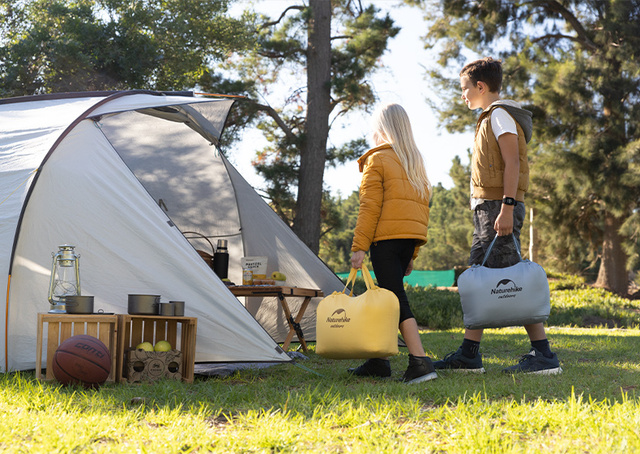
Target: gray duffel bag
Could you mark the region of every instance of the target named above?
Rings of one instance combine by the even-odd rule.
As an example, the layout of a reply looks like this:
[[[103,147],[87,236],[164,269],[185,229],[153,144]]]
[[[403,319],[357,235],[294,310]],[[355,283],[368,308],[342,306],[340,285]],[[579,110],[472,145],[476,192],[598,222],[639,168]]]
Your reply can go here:
[[[496,236],[489,247],[481,265],[473,265],[458,277],[458,287],[462,305],[464,326],[469,329],[494,328],[512,326],[518,326],[543,322],[548,318],[550,311],[550,296],[548,280],[544,269],[539,265],[529,260],[523,260],[515,236],[512,235],[521,262],[507,268],[489,268],[484,266],[498,236]]]

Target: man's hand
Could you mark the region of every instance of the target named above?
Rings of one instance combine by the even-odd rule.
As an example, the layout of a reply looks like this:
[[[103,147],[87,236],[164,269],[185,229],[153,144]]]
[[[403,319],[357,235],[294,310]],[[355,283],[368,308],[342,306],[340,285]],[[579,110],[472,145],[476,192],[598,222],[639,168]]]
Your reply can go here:
[[[513,206],[508,206],[503,204],[501,211],[496,220],[494,224],[494,228],[499,236],[503,236],[511,234],[513,231]]]
[[[360,269],[364,260],[365,256],[365,251],[355,251],[357,252],[353,252],[351,259],[351,266],[356,269]]]

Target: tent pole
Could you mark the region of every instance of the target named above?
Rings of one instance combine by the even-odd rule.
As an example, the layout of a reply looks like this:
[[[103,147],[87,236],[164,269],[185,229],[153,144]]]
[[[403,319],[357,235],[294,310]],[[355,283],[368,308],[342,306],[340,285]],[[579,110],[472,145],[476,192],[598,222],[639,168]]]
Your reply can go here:
[[[531,261],[535,261],[534,258],[534,248],[538,245],[536,244],[535,244],[534,221],[534,210],[532,206],[530,209],[530,230],[529,235],[530,233],[529,252],[529,260]]]
[[[9,298],[11,279],[11,274],[8,275],[7,292],[5,308],[5,340],[4,344],[5,348],[5,372],[8,372],[8,329],[9,307]]]

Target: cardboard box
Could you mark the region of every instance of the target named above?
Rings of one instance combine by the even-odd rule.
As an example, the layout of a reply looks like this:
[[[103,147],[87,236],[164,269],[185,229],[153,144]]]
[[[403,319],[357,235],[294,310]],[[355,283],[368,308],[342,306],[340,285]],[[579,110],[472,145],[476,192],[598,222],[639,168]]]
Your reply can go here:
[[[252,271],[253,279],[266,279],[267,275],[267,271],[268,257],[264,256],[255,256],[251,257],[241,257],[241,266],[243,271],[248,270]]]
[[[165,378],[180,380],[182,379],[182,352],[177,350],[173,350],[166,352],[152,352],[132,349],[127,352],[127,372],[126,377],[128,382],[150,382]]]

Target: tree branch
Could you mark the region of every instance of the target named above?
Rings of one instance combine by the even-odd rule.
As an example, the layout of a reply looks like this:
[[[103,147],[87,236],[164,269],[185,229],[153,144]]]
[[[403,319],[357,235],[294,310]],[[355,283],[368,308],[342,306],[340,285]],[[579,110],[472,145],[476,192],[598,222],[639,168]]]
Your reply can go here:
[[[330,38],[331,41],[341,39],[352,39],[353,37],[353,35],[339,35]]]
[[[290,10],[298,10],[302,11],[306,8],[304,6],[294,5],[295,6],[290,6],[285,9],[277,20],[265,23],[261,26],[261,29],[267,28],[278,24],[285,16]]]
[[[560,34],[548,34],[536,38],[532,40],[532,43],[535,43],[549,39],[566,39],[580,43],[583,42],[577,37],[568,35]]]
[[[567,9],[556,0],[535,0],[531,2],[534,6],[538,5],[552,12],[558,13],[561,16],[569,23],[578,36],[574,38],[564,35],[560,35],[557,37],[568,38],[580,43],[585,47],[593,51],[597,50],[598,48],[588,36],[587,32],[575,15]]]
[[[329,227],[322,231],[321,232],[320,236],[321,238],[323,237],[327,234],[334,230],[336,228],[334,227]]]
[[[271,106],[260,104],[256,102],[254,104],[257,109],[264,112],[272,118],[285,134],[292,141],[298,138],[279,115],[275,109],[274,110]]]
[[[299,55],[305,52],[300,49],[292,49],[291,51],[284,53],[285,52],[263,51],[258,51],[257,53],[259,56],[271,59],[286,59],[292,56]]]
[[[356,10],[356,16],[357,16],[363,13],[364,9],[361,0],[348,0],[345,6],[345,10],[351,12],[352,4]]]

